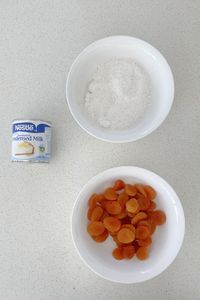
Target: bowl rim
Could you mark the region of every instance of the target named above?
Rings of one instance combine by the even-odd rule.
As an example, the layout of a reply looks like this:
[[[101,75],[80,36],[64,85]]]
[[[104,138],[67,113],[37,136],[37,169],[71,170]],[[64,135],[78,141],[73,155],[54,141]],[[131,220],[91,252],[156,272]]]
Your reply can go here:
[[[83,186],[79,192],[74,203],[72,210],[70,222],[70,227],[72,240],[75,248],[80,258],[85,265],[93,272],[97,275],[106,280],[117,283],[125,284],[129,284],[145,282],[158,276],[166,270],[173,262],[177,256],[182,246],[184,240],[185,230],[185,217],[183,207],[180,199],[171,185],[166,181],[159,175],[154,172],[144,168],[136,166],[119,166],[117,167],[110,168],[103,171],[90,178]],[[123,281],[115,279],[112,279],[108,276],[102,274],[94,269],[83,257],[78,247],[74,238],[74,229],[73,222],[74,212],[77,205],[81,198],[81,195],[86,188],[91,184],[97,180],[103,177],[104,174],[118,170],[123,170],[121,169],[132,171],[136,171],[142,172],[151,176],[157,177],[162,184],[164,184],[173,196],[176,202],[179,206],[179,215],[181,224],[180,229],[179,243],[176,250],[173,255],[169,263],[153,274],[153,276],[149,276],[143,280],[140,279],[138,280]]]
[[[172,71],[166,59],[159,50],[147,42],[142,39],[131,36],[125,35],[114,35],[112,36],[108,36],[104,38],[95,41],[91,43],[82,50],[77,56],[71,65],[67,75],[66,86],[66,98],[69,109],[72,116],[78,125],[86,132],[91,136],[103,141],[114,143],[126,143],[131,142],[142,139],[144,137],[150,134],[154,131],[160,127],[167,117],[171,109],[174,100],[175,88],[174,79]],[[68,91],[69,83],[71,75],[75,66],[79,60],[90,48],[94,46],[108,41],[115,40],[131,40],[144,46],[147,47],[153,51],[158,59],[162,61],[166,68],[170,78],[169,83],[170,88],[171,92],[171,98],[168,102],[168,106],[163,115],[151,126],[144,132],[138,136],[134,137],[133,136],[128,138],[122,139],[118,139],[114,140],[109,137],[102,137],[97,134],[95,134],[83,125],[77,117],[72,108]]]

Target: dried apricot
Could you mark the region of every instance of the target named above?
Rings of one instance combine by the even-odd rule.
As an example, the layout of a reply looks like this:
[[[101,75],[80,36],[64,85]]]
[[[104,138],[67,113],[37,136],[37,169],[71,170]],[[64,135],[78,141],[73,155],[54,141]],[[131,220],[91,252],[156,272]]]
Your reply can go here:
[[[132,224],[134,225],[138,223],[138,222],[147,218],[148,217],[146,213],[142,212],[139,212],[139,213],[135,215],[131,221]]]
[[[88,211],[87,212],[87,216],[88,220],[91,220],[91,216],[93,211],[93,208],[89,207]]]
[[[103,223],[106,229],[111,232],[115,232],[119,230],[121,226],[121,221],[118,219],[114,217],[106,217],[105,219],[104,217]]]
[[[122,212],[116,215],[115,217],[119,219],[123,219],[127,216],[127,212],[126,211],[122,211]]]
[[[88,233],[92,236],[98,236],[102,234],[105,230],[105,228],[102,222],[100,221],[93,221],[95,222],[91,222],[88,226],[87,229]]]
[[[136,239],[146,239],[150,234],[150,229],[148,227],[144,226],[138,226],[136,229],[135,233],[136,237]]]
[[[144,196],[145,197],[147,197],[146,191],[144,190],[144,186],[141,184],[135,184],[135,186],[138,192]]]
[[[124,259],[123,258],[123,251],[122,247],[118,247],[114,249],[112,253],[112,255],[115,259],[120,260]]]
[[[132,196],[131,197],[136,195],[137,191],[137,190],[135,186],[130,184],[126,184],[125,187],[125,191],[128,196]]]
[[[120,204],[123,210],[124,208],[126,203],[129,199],[128,195],[124,192],[121,193],[121,195],[120,193],[117,199],[117,200]]]
[[[117,245],[118,246],[123,246],[123,243],[119,242],[119,241],[116,235],[113,235],[112,237],[114,241]]]
[[[132,218],[131,219],[135,217],[136,214],[134,214],[129,212],[127,213],[128,217]]]
[[[117,235],[117,237],[119,241],[120,242],[125,244],[130,243],[133,241],[134,241],[135,237],[135,234],[131,229],[127,228],[124,228],[120,229]]]
[[[96,205],[98,201],[98,199],[97,194],[94,194],[89,198],[88,203],[89,207],[93,209]]]
[[[120,204],[118,203],[120,202],[114,201],[107,201],[106,206],[105,204],[106,210],[109,214],[115,215],[120,214],[122,209]]]
[[[102,216],[104,211],[103,211],[102,207],[98,206],[96,206],[93,210],[91,214],[91,219],[90,217],[91,221],[96,221],[100,220]]]
[[[147,247],[147,246],[151,245],[152,241],[152,240],[150,236],[148,237],[147,238],[143,240],[139,240],[137,241],[139,246],[143,247]]]
[[[123,257],[126,259],[130,259],[134,256],[135,252],[135,249],[133,245],[126,245],[128,246],[124,246],[123,249]]]
[[[99,243],[103,242],[107,239],[108,235],[108,231],[106,230],[100,235],[91,237],[95,240],[95,241]]]
[[[131,224],[124,224],[120,227],[123,228],[128,228],[134,232],[135,234],[135,227]]]
[[[123,181],[119,179],[120,180],[116,180],[113,187],[115,190],[120,190],[124,188],[125,186],[125,185],[124,181]]]
[[[149,211],[153,211],[156,207],[156,203],[155,202],[151,200],[150,203],[150,205],[148,209],[146,210]]]
[[[166,221],[166,216],[164,212],[160,210],[155,210],[157,211],[152,211],[151,213],[151,217],[152,221],[156,224],[154,225],[161,225],[165,223]]]
[[[144,188],[145,191],[149,200],[153,200],[156,196],[156,191],[153,189],[154,188],[148,185],[145,185]]]
[[[139,205],[137,200],[133,198],[129,200],[126,202],[126,207],[127,211],[134,214],[138,212],[139,208]]]
[[[111,188],[107,188],[104,193],[104,197],[108,200],[116,200],[118,196],[118,195],[115,190],[116,189],[109,187]]]
[[[145,211],[149,208],[150,204],[150,200],[147,198],[143,196],[141,196],[141,197],[137,199],[140,209],[140,210],[144,210]]]
[[[141,260],[144,260],[148,258],[148,248],[146,247],[141,247],[137,250],[136,254],[137,258]]]

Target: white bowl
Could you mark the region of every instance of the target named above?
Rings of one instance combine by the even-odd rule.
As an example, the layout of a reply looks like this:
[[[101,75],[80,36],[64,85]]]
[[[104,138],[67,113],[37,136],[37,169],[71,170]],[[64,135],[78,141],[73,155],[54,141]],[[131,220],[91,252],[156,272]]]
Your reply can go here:
[[[125,36],[112,36],[97,41],[91,44],[83,50],[75,60],[70,69],[67,80],[66,87],[66,94],[68,105],[72,115],[79,125],[87,132],[93,136],[102,140],[113,142],[128,142],[137,140],[149,134],[161,125],[167,116],[173,103],[174,93],[174,82],[171,70],[167,62],[158,50],[146,42],[136,38]],[[102,128],[89,118],[84,108],[84,98],[87,90],[88,84],[97,65],[113,58],[132,58],[142,66],[149,75],[151,83],[152,95],[151,103],[141,119],[131,128],[122,130],[111,130]]]
[[[79,255],[89,268],[97,274],[106,279],[114,282],[127,283],[132,283],[141,282],[153,278],[162,272],[172,263],[179,251],[183,241],[185,228],[184,212],[179,199],[177,195],[170,185],[164,179],[152,172],[138,167],[125,166],[109,169],[95,176],[83,187],[76,200],[73,210],[71,222],[72,238]],[[87,217],[88,199],[93,192],[101,192],[108,186],[113,184],[115,180],[120,178],[130,183],[137,182],[145,183],[155,187],[157,194],[157,207],[165,212],[167,217],[166,223],[158,228],[153,236],[153,242],[150,250],[150,254],[148,259],[144,261],[140,261],[137,259],[117,261],[112,257],[112,251],[115,245],[113,241],[110,237],[103,243],[95,243],[88,234],[86,229],[88,222]]]

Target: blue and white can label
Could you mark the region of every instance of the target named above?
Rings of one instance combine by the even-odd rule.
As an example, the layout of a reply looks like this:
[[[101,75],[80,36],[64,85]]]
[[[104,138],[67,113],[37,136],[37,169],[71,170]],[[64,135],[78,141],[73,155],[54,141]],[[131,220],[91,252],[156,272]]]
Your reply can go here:
[[[43,121],[39,120],[14,120],[12,123],[12,161],[19,161],[42,162],[49,162],[51,154],[51,128],[52,126],[50,122]]]

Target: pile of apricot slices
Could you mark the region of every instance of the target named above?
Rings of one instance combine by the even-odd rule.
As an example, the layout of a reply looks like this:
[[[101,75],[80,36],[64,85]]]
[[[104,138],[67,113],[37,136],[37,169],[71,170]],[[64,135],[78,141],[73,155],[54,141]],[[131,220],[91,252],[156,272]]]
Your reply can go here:
[[[116,244],[116,248],[112,252],[113,257],[118,260],[125,259],[132,259],[135,254],[138,259],[143,260],[147,259],[150,245],[152,244],[152,239],[151,237],[155,231],[157,226],[163,225],[166,221],[166,216],[164,212],[160,210],[156,210],[156,205],[155,200],[156,196],[156,192],[154,188],[148,185],[138,184],[127,184],[120,179],[115,181],[113,187],[109,187],[101,194],[93,194],[88,201],[88,206],[87,217],[89,221],[87,228],[89,234],[93,240],[99,243],[104,242],[110,235]]]

